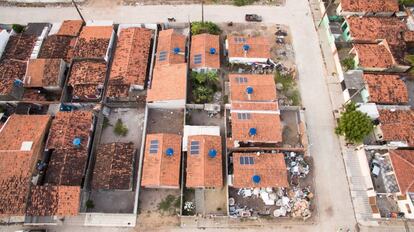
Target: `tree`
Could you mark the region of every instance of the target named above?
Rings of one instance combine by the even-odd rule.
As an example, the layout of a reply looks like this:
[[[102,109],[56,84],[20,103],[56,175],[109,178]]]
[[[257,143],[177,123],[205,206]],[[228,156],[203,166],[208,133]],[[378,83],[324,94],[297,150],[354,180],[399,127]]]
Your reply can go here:
[[[219,35],[221,32],[221,28],[220,30],[219,26],[212,22],[207,21],[205,22],[198,22],[200,21],[191,23],[191,29],[192,35],[194,35],[206,33],[217,35]]]
[[[341,61],[342,66],[344,67],[345,71],[347,71],[354,68],[355,67],[355,63],[354,58],[350,57],[346,58]]]
[[[87,209],[93,209],[95,206],[93,200],[90,200],[90,199],[86,201],[85,205]]]
[[[346,142],[352,143],[359,144],[363,142],[364,138],[372,132],[373,128],[373,124],[370,118],[367,114],[357,110],[355,103],[351,102],[345,106],[345,111],[341,113],[341,117],[340,117],[338,125],[335,129],[335,134],[345,136]]]
[[[13,24],[12,27],[13,31],[17,32],[15,33],[19,33],[23,32],[24,28],[25,27],[19,24]]]
[[[198,86],[193,92],[194,98],[197,104],[198,103],[204,103],[212,101],[213,97],[213,95],[214,91],[210,88],[205,86]]]

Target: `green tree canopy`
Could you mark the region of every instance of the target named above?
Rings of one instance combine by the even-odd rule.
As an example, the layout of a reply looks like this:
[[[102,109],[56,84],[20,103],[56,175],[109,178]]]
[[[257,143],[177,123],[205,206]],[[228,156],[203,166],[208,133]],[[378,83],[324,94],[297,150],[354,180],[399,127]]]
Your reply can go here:
[[[341,113],[341,117],[340,117],[338,125],[335,129],[336,134],[344,136],[347,142],[358,144],[363,142],[364,138],[369,134],[370,134],[373,129],[373,124],[371,120],[367,114],[357,110],[355,103],[350,103],[345,106],[345,111]]]
[[[191,25],[191,31],[193,35],[201,34],[206,33],[217,35],[219,35],[221,32],[221,28],[220,30],[219,26],[212,22],[206,21],[208,22],[192,22]]]

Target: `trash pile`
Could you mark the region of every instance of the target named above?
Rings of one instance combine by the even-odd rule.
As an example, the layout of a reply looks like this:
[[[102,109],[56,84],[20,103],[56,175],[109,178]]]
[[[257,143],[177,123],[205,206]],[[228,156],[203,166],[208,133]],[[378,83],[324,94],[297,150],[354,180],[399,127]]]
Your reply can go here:
[[[299,184],[299,179],[304,178],[309,174],[310,169],[309,165],[305,162],[302,154],[298,154],[294,152],[290,152],[289,154],[285,156],[285,159],[290,176],[291,183],[289,183],[293,186],[298,186]]]
[[[184,203],[184,210],[187,212],[193,212],[195,208],[195,206],[193,202],[187,201]]]

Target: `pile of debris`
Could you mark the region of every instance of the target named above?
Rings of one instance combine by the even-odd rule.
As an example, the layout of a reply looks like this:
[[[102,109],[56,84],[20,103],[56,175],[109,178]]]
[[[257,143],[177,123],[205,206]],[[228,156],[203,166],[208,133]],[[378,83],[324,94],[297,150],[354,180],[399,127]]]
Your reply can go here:
[[[290,176],[291,184],[293,186],[298,186],[299,184],[299,179],[302,178],[306,178],[306,177],[309,173],[310,169],[309,165],[304,161],[304,158],[302,154],[298,154],[294,152],[291,152],[285,156],[286,163],[288,167],[287,168],[289,172]]]

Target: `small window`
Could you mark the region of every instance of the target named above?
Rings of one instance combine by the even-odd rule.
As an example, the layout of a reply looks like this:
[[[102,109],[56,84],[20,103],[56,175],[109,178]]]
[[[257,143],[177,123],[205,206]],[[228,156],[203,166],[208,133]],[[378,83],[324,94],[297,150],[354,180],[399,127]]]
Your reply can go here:
[[[243,120],[249,120],[251,117],[250,113],[237,113],[238,117],[238,119]]]
[[[196,54],[194,57],[194,64],[201,64],[202,60],[202,55],[200,54]]]
[[[190,148],[190,153],[191,155],[195,155],[199,154],[199,141],[191,141]]]
[[[254,160],[253,157],[247,157],[243,156],[241,157],[240,158],[240,164],[245,165],[252,165],[254,164]]]
[[[161,61],[167,60],[166,59],[167,53],[166,51],[162,51],[159,53],[159,57],[158,60]]]
[[[158,140],[151,140],[150,143],[150,148],[149,152],[150,154],[154,154],[158,153],[158,147],[159,143],[158,145]]]

